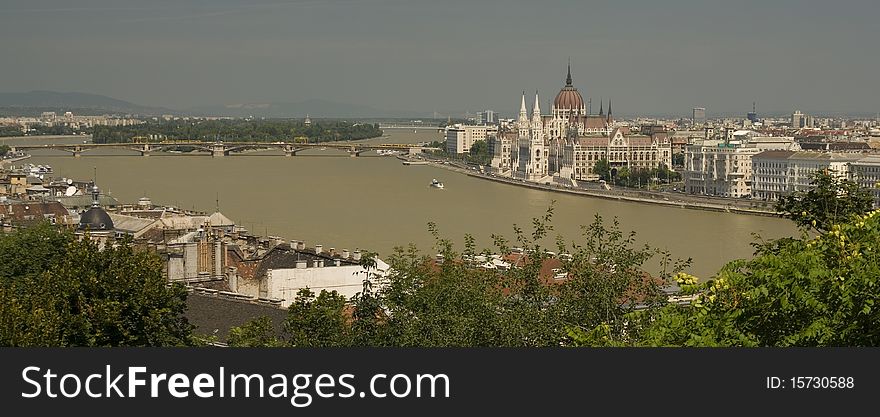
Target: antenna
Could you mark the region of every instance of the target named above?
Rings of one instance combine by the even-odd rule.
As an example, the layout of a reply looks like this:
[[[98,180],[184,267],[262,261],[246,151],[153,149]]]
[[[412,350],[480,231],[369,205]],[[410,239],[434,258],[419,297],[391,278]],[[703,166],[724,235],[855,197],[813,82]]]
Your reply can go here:
[[[216,210],[214,211],[218,212],[220,211],[219,206],[219,190],[216,194],[216,201],[215,199],[216,205]]]

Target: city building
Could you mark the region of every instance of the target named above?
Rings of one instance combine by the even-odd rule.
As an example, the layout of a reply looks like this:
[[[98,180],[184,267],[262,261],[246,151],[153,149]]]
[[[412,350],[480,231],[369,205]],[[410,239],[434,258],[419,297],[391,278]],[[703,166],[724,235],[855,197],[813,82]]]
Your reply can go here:
[[[692,110],[692,123],[695,125],[700,125],[705,124],[707,120],[706,117],[706,109],[702,107],[694,107]]]
[[[605,102],[600,102],[599,114],[592,114],[581,93],[573,86],[570,65],[564,85],[556,96],[548,114],[541,114],[539,95],[536,91],[533,108],[530,116],[526,103],[525,92],[521,98],[519,117],[513,125],[502,128],[491,144],[493,158],[491,164],[496,173],[535,182],[558,182],[569,183],[573,180],[587,180],[596,178],[592,171],[594,164],[602,159],[608,159],[613,168],[647,169],[656,168],[663,164],[671,166],[671,142],[665,129],[652,130],[646,135],[633,134],[627,126],[615,126],[611,99],[605,112]]]
[[[685,191],[692,194],[713,195],[738,198],[752,195],[752,156],[766,150],[800,150],[793,137],[762,137],[744,133],[740,136],[734,135],[740,139],[722,140],[717,139],[696,141],[687,147],[685,157],[685,170],[683,174],[685,185]]]
[[[752,111],[747,113],[747,118],[745,119],[754,124],[759,122],[759,119],[756,110],[756,104],[754,101]]]
[[[785,195],[798,191],[805,191],[811,188],[812,176],[818,171],[825,171],[833,173],[836,177],[845,178],[850,178],[850,164],[859,158],[852,155],[820,152],[802,151],[770,150],[755,154],[752,158],[753,177],[752,190],[753,198],[770,201],[774,201]]]
[[[487,137],[493,136],[497,134],[498,130],[497,126],[489,125],[476,125],[454,124],[446,127],[445,132],[446,150],[450,155],[459,154],[457,155],[468,153],[473,144],[477,141],[487,141]]]
[[[849,163],[850,172],[851,178],[861,186],[871,191],[874,197],[874,201],[875,207],[880,208],[880,155],[871,155],[861,157]]]

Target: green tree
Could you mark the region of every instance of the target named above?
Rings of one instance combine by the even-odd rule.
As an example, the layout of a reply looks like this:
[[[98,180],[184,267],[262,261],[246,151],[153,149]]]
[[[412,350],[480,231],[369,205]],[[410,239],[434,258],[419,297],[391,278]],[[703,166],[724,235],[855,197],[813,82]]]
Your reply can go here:
[[[162,275],[161,261],[156,254],[135,250],[128,243],[101,249],[93,242],[73,240],[68,234],[54,234],[44,227],[30,231],[17,232],[0,239],[0,259],[11,260],[12,267],[3,269],[4,276],[0,282],[0,346],[177,346],[194,344],[191,326],[184,317],[186,290],[179,284],[169,286]],[[19,245],[35,248],[33,253],[12,249]],[[45,236],[51,244],[37,241],[38,236]]]
[[[685,162],[685,154],[683,153],[674,153],[672,156],[672,165],[675,167],[683,167]]]
[[[603,179],[610,182],[611,181],[610,174],[611,168],[608,160],[603,158],[597,161],[593,168],[593,173],[599,175]]]
[[[9,145],[4,144],[0,144],[0,157],[5,156],[10,152],[11,148]]]
[[[299,291],[296,298],[288,309],[288,316],[284,324],[284,332],[289,346],[302,347],[319,347],[344,346],[346,342],[346,333],[345,312],[346,298],[335,291],[328,292],[322,290],[317,297],[310,289],[304,288]]]
[[[852,217],[863,215],[873,209],[873,199],[871,193],[854,182],[848,179],[838,177],[833,171],[817,171],[812,176],[810,189],[806,191],[797,191],[779,199],[775,209],[783,216],[792,220],[802,228],[823,232],[829,231],[832,225],[848,221]]]
[[[363,265],[367,270],[362,291],[349,301],[351,315],[346,315],[341,298],[329,297],[323,303],[308,291],[302,292],[293,305],[284,335],[297,346],[336,346],[339,339],[349,346],[451,347],[456,346],[557,346],[569,340],[569,330],[591,328],[606,322],[617,322],[614,331],[624,333],[622,318],[639,306],[654,305],[663,299],[660,287],[667,276],[687,263],[672,265],[667,255],[646,246],[635,246],[633,234],[622,234],[616,221],[609,227],[600,217],[583,229],[582,243],[568,246],[558,238],[555,250],[568,256],[556,256],[541,245],[552,231],[552,207],[544,217],[533,219],[531,233],[515,226],[513,242],[495,235],[496,252],[509,254],[510,268],[497,269],[484,268],[488,251],[477,251],[472,237],[466,236],[463,250],[456,253],[449,239],[442,238],[433,223],[428,227],[435,238],[435,251],[441,255],[442,262],[436,263],[433,257],[424,256],[413,246],[397,249],[389,258],[389,274],[382,276],[372,273],[375,264],[366,260]],[[645,262],[661,253],[661,269],[671,271],[652,278],[642,268]]]
[[[275,329],[270,318],[266,316],[262,316],[249,322],[243,326],[231,328],[227,340],[227,344],[231,347],[277,347],[284,346],[283,342],[277,338]]]
[[[478,140],[474,142],[469,151],[470,160],[478,164],[483,165],[488,165],[491,161],[492,156],[490,155],[489,150],[488,144],[483,140]]]
[[[875,211],[844,224],[832,226],[830,230],[814,238],[785,240],[775,251],[760,252],[754,259],[735,261],[724,267],[715,279],[699,285],[692,277],[682,277],[684,292],[696,297],[691,303],[684,305],[670,305],[653,312],[644,312],[640,318],[630,321],[639,325],[632,328],[631,334],[639,336],[631,343],[643,345],[706,346],[880,346],[880,311],[877,306],[880,301],[880,255],[875,248],[880,236],[880,211]]]

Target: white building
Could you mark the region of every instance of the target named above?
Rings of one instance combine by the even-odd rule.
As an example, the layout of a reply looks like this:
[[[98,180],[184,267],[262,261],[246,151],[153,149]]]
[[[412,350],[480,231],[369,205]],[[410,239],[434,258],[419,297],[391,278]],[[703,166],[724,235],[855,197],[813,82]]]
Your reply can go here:
[[[280,303],[285,308],[290,306],[301,289],[308,288],[317,295],[323,290],[336,292],[349,299],[359,292],[363,291],[363,282],[368,272],[360,265],[322,260],[308,261],[298,261],[295,268],[269,269],[266,274],[266,298],[284,300]],[[389,265],[376,258],[376,269],[369,272],[383,276],[388,272]]]
[[[875,207],[880,207],[880,156],[876,155],[872,155],[860,158],[850,163],[850,173],[852,178],[863,187],[872,191],[875,201]]]
[[[463,154],[468,153],[475,142],[480,140],[487,141],[487,137],[491,137],[496,135],[498,131],[497,126],[491,125],[471,125],[455,124],[446,127],[445,132],[445,136],[447,153],[452,154]]]
[[[752,192],[752,156],[767,150],[800,150],[793,137],[767,137],[745,136],[744,139],[724,140],[709,140],[697,141],[686,147],[684,180],[686,192],[693,194],[714,195],[737,198],[751,196]]]
[[[759,153],[753,156],[752,161],[753,173],[752,196],[758,199],[774,201],[785,195],[797,191],[803,191],[811,189],[812,175],[819,171],[827,170],[842,178],[848,178],[850,174],[850,164],[858,158],[852,155],[820,152],[800,151],[783,151],[773,150]]]

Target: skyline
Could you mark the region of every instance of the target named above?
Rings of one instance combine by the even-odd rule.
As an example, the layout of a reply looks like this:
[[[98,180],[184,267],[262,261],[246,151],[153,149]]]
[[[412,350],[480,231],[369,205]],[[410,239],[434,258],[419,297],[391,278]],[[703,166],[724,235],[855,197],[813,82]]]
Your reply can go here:
[[[880,37],[880,30],[870,22],[880,6],[862,1],[836,3],[779,1],[774,4],[676,1],[661,5],[637,1],[583,4],[561,1],[538,4],[531,2],[432,3],[391,0],[360,1],[245,3],[238,1],[130,2],[88,1],[74,7],[57,1],[29,2],[14,0],[0,17],[1,54],[17,57],[6,64],[0,86],[2,93],[36,90],[71,91],[100,94],[140,104],[184,110],[196,106],[253,103],[299,102],[315,99],[375,107],[382,110],[450,114],[490,109],[509,114],[518,108],[521,90],[541,92],[542,108],[564,84],[566,66],[570,56],[574,83],[587,100],[614,99],[616,114],[688,114],[693,107],[705,107],[708,114],[745,114],[756,100],[759,112],[876,113],[880,106],[873,69],[880,63],[880,56],[871,53],[872,40]]]

